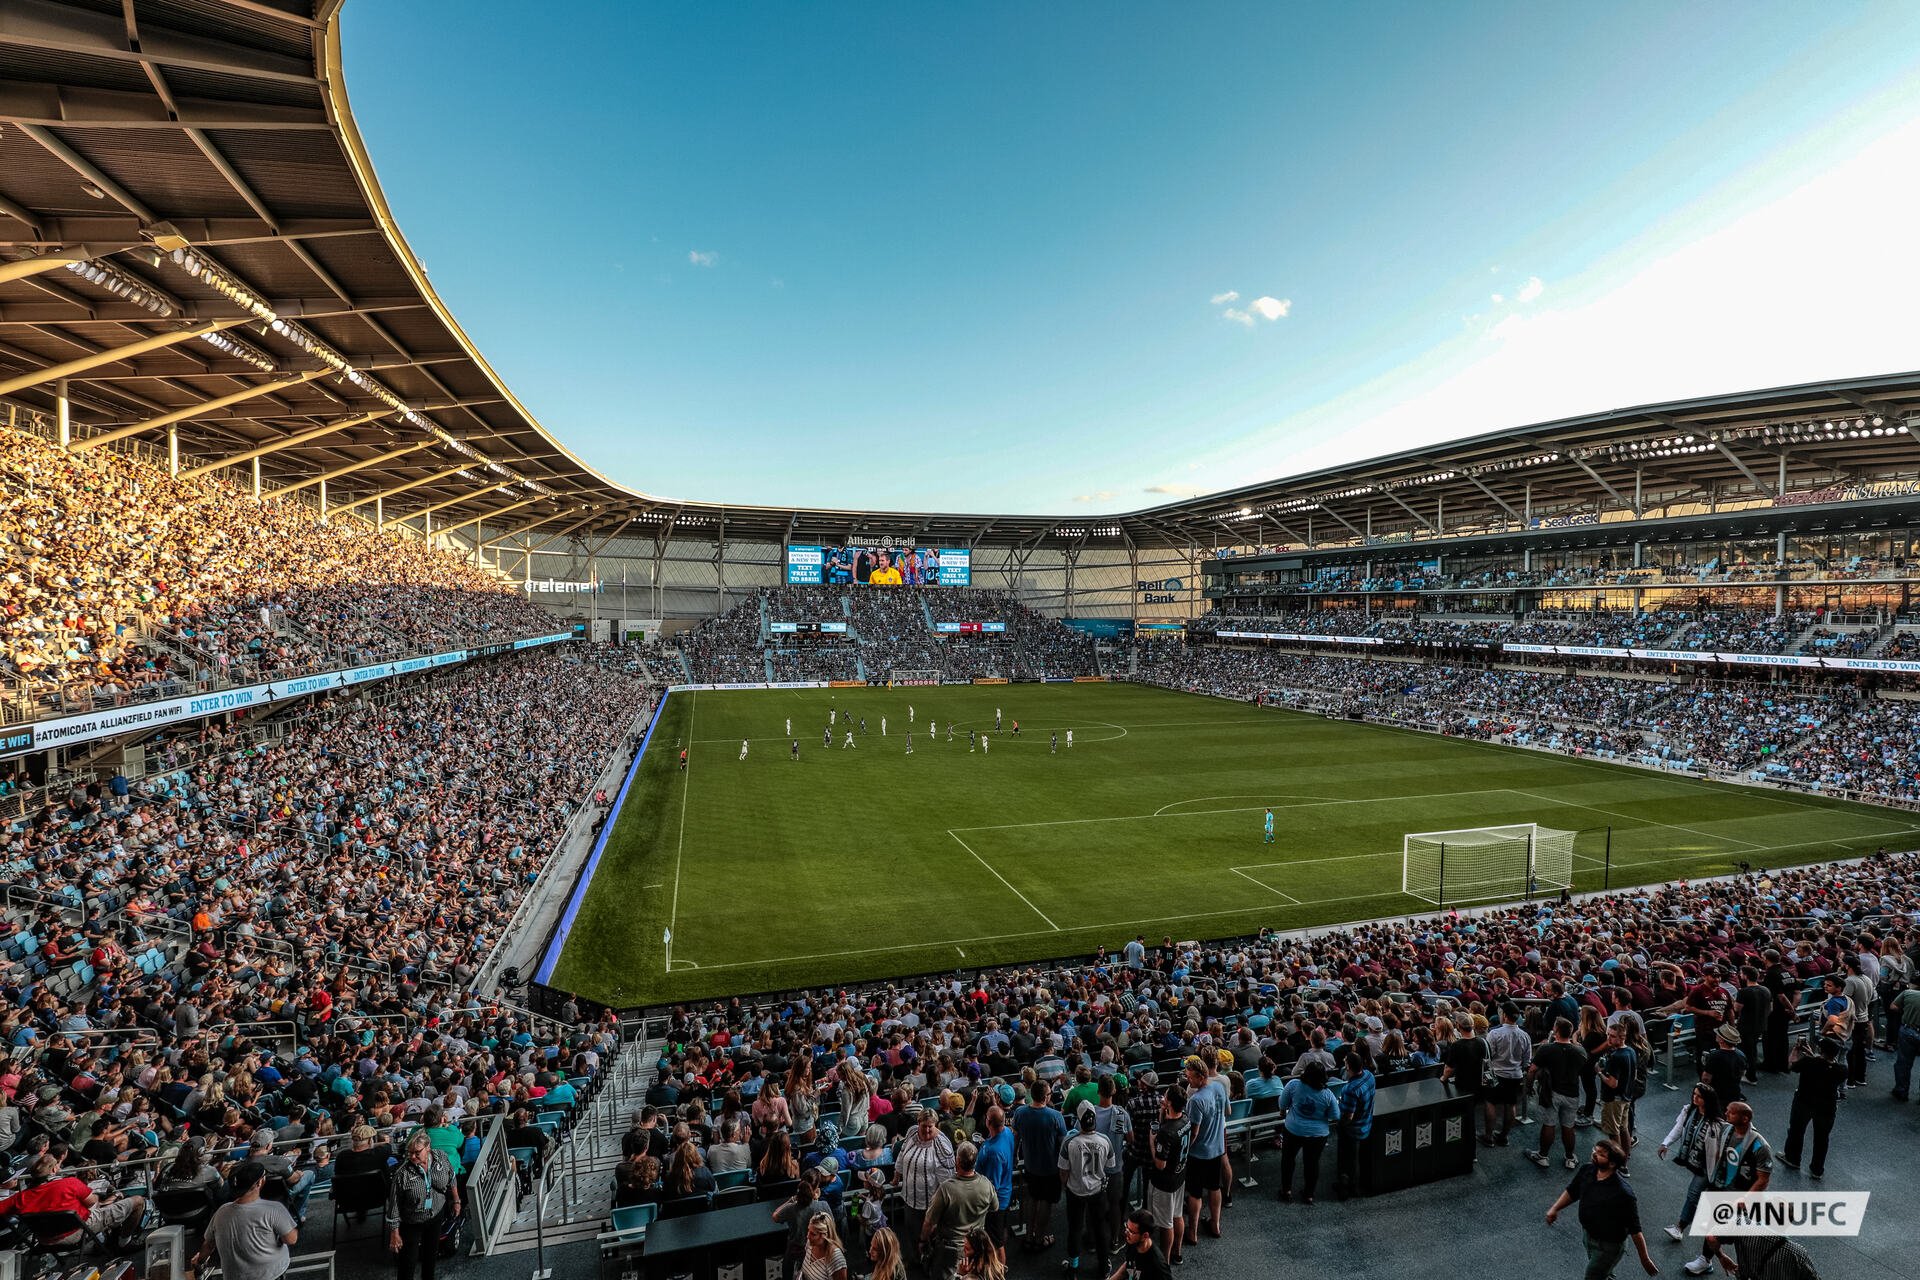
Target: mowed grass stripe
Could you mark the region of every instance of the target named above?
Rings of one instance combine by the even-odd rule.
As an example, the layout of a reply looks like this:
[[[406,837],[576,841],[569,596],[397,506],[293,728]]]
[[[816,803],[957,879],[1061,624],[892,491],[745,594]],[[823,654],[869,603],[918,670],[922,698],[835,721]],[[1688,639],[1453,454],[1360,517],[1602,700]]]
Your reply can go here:
[[[558,971],[557,984],[627,1005],[1071,955],[1139,933],[1223,936],[1267,925],[1290,928],[1425,909],[1399,893],[1401,837],[1407,832],[1525,821],[1583,827],[1575,887],[1599,888],[1610,824],[1613,884],[1731,871],[1739,861],[1810,861],[1870,851],[1915,829],[1910,814],[1268,709],[1149,688],[1098,684],[725,692],[673,696],[615,828]],[[1023,734],[994,734],[990,753],[968,752],[965,727],[991,730],[996,706]],[[856,749],[841,748],[849,717],[869,724]],[[1261,809],[1275,808],[1277,844],[1262,845]],[[783,731],[790,716],[803,756],[790,762]],[[904,755],[907,705],[914,706],[915,754]],[[830,709],[841,712],[830,750],[820,745]],[[683,745],[693,764],[685,781],[674,766]],[[672,923],[672,973],[660,938]],[[737,760],[740,739],[753,741],[748,762]]]

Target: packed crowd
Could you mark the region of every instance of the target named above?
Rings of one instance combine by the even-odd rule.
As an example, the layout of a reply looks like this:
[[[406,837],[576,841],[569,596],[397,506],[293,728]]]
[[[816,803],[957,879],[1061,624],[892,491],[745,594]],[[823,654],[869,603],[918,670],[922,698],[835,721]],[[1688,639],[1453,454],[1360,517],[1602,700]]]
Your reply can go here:
[[[15,1157],[0,1174],[0,1204],[35,1212],[70,1210],[109,1247],[132,1246],[155,1205],[203,1193],[207,1211],[226,1199],[253,1204],[263,1182],[295,1223],[318,1182],[355,1174],[385,1178],[411,1142],[424,1142],[453,1176],[463,1172],[489,1116],[564,1103],[596,1079],[617,1046],[613,1025],[548,1020],[474,993],[481,969],[575,815],[604,804],[595,780],[630,749],[649,691],[613,661],[557,649],[530,651],[331,697],[294,719],[199,725],[148,745],[151,776],[76,782],[0,832],[0,871],[12,906],[0,931],[0,1032],[13,1051],[0,1081],[0,1131]],[[42,1246],[78,1236],[48,1227]]]
[[[377,532],[353,519],[326,520],[294,500],[259,500],[212,481],[179,480],[158,468],[106,449],[75,456],[29,434],[0,430],[0,502],[9,514],[0,531],[0,680],[68,698],[111,702],[177,688],[182,681],[255,680],[551,631],[553,619],[506,584],[410,537]]]
[[[882,679],[900,670],[933,671],[945,679],[1038,679],[1098,673],[1098,660],[1092,638],[1028,607],[1008,593],[979,588],[920,588],[908,590],[804,586],[770,588],[676,638],[692,679],[699,682],[762,682],[771,666],[774,681],[853,679],[863,667],[867,679]],[[806,622],[847,618],[852,647],[763,634],[762,617],[770,621]],[[1000,632],[942,634],[935,629],[941,623],[1002,624]]]
[[[1865,697],[1850,685],[1722,683],[1531,669],[1321,655],[1217,645],[1136,642],[1130,655],[1136,680],[1243,700],[1263,699],[1334,714],[1353,714],[1522,745],[1733,775],[1829,791],[1840,790],[1911,802],[1920,788],[1920,723],[1903,700]]]
[[[1281,1202],[1360,1189],[1378,1088],[1435,1073],[1476,1098],[1470,1122],[1488,1159],[1579,1169],[1576,1129],[1591,1127],[1603,1147],[1574,1184],[1641,1142],[1693,1172],[1694,1194],[1673,1209],[1669,1239],[1683,1241],[1699,1189],[1750,1186],[1776,1162],[1797,1170],[1811,1125],[1813,1176],[1823,1173],[1837,1092],[1862,1079],[1874,1043],[1898,1041],[1897,1095],[1920,1048],[1920,997],[1901,999],[1920,958],[1920,857],[1882,854],[1867,861],[1428,919],[1201,945],[1140,937],[1086,965],[1021,969],[675,1010],[645,1109],[635,1114],[615,1183],[619,1205],[703,1198],[720,1179],[761,1185],[791,1228],[790,1267],[833,1257],[892,1280],[910,1259],[932,1276],[999,1274],[1007,1249],[1061,1253],[1066,1269],[1104,1276],[1123,1258],[1151,1276],[1224,1234],[1235,1183],[1230,1117],[1278,1118]],[[1701,1083],[1674,1126],[1645,1104],[1656,1040],[1675,1036],[1683,1014],[1690,1039],[1673,1060],[1681,1080]],[[1759,1074],[1792,1071],[1803,1081],[1791,1112],[1754,1117],[1741,1088]],[[1810,1016],[1827,1035],[1816,1072],[1797,1041]],[[1743,1150],[1731,1173],[1711,1174],[1717,1143],[1730,1136]],[[1516,1127],[1537,1098],[1540,1129]],[[1599,1242],[1623,1249],[1639,1224]],[[1702,1275],[1712,1243],[1685,1269]],[[1745,1137],[1761,1124],[1776,1148]]]

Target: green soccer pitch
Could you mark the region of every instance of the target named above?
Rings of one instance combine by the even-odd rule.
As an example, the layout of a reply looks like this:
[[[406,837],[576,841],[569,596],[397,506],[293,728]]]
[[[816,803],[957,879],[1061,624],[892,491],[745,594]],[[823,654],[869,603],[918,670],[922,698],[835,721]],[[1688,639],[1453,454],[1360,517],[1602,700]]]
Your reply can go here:
[[[554,985],[619,1007],[1081,954],[1134,937],[1210,938],[1434,910],[1400,891],[1404,834],[1526,822],[1579,831],[1575,889],[1599,889],[1608,859],[1613,887],[1848,856],[1920,842],[1915,814],[1270,709],[1133,685],[1098,684],[683,692],[671,695],[620,812],[554,974]],[[968,750],[967,729],[991,731],[997,708],[1006,722],[985,753]],[[1276,842],[1263,842],[1263,808],[1276,810]],[[821,744],[831,708],[839,713],[830,749]],[[788,719],[801,759],[789,759]],[[842,747],[850,721],[858,746]],[[914,754],[906,755],[911,705]]]

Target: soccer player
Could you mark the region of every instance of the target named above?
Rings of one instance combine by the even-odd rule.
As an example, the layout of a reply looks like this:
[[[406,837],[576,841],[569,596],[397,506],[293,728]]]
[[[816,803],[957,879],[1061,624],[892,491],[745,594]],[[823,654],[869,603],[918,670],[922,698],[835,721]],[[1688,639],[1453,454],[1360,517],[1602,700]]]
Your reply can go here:
[[[830,708],[830,726],[837,725],[837,706]]]
[[[1012,721],[1012,729],[1011,731],[1013,736],[1019,736],[1020,730],[1020,726],[1017,718]]]
[[[937,743],[938,739],[938,735],[937,720],[930,718],[928,730],[930,739]]]
[[[988,753],[990,746],[990,738],[988,734],[982,733],[980,742],[982,754]]]
[[[950,742],[954,740],[954,731],[955,733],[953,722],[950,721],[947,736],[947,740]]]
[[[685,772],[687,768],[688,758],[688,749],[682,748],[679,753],[679,765],[680,771]]]
[[[1070,727],[1066,732],[1066,744],[1069,749],[1073,746],[1074,740],[1073,735],[1073,731]]]
[[[887,718],[883,715],[880,720],[882,733],[883,737],[887,736]]]
[[[1057,730],[1050,733],[1050,754],[1057,754],[1058,746],[1058,732]]]
[[[909,704],[909,724],[912,725],[915,721],[915,712],[913,704]]]
[[[798,761],[800,752],[798,739],[796,738],[791,740],[790,749],[790,759],[794,761]]]
[[[859,720],[859,731],[863,736],[867,731],[867,724],[864,716],[861,716]]]
[[[1274,843],[1274,818],[1272,808],[1266,808],[1264,819],[1264,844],[1270,845]]]
[[[749,740],[743,737],[740,747],[739,760],[744,761],[747,759],[749,747]]]
[[[977,740],[976,731],[970,728],[968,737],[969,743],[969,752],[973,754],[977,745]]]
[[[823,749],[831,749],[831,728],[823,728]]]
[[[791,721],[790,717],[785,720],[785,735],[790,737],[792,736]]]
[[[995,716],[995,731],[999,731],[1001,727],[1001,709],[996,705]]]
[[[842,749],[854,748],[856,745],[853,732],[850,728],[846,734]]]
[[[906,737],[906,754],[909,755],[913,754],[913,737],[910,730]]]

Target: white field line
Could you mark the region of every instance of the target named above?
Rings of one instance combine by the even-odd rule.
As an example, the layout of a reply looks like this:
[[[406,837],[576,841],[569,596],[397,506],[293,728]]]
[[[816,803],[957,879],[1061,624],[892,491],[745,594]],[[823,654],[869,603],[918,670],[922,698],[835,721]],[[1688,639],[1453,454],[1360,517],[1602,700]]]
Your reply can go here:
[[[1144,820],[1160,818],[1179,818],[1260,811],[1268,807],[1289,809],[1333,805],[1372,804],[1434,798],[1509,793],[1511,788],[1491,788],[1475,790],[1457,790],[1422,794],[1307,801],[1299,804],[1242,806],[1218,809],[1195,810],[1169,814],[1155,813],[987,825],[952,829],[966,832]]]
[[[688,752],[688,772],[683,776],[682,799],[678,837],[676,844],[676,855],[669,923],[666,930],[665,951],[665,968],[667,972],[672,972],[672,930],[677,921],[677,903],[680,884],[686,822],[687,799],[690,792],[690,773],[692,757]],[[689,741],[693,741],[693,729],[697,715],[697,691],[690,695],[688,734]]]
[[[1300,905],[1300,900],[1287,893],[1283,892],[1248,874],[1239,867],[1231,867],[1229,870],[1265,890],[1285,900],[1288,904],[1296,906]],[[1267,865],[1284,865],[1282,864],[1263,864]]]
[[[1263,908],[1243,906],[1210,911],[1089,924],[1073,924],[1068,929],[1035,930],[930,940],[923,942],[736,961],[702,966],[709,971],[785,964],[932,949],[1005,940],[1046,937],[1053,934],[1132,929],[1142,926],[1157,926],[1194,920],[1251,915]],[[1393,889],[1384,889],[1378,892],[1297,901],[1300,908],[1338,905],[1344,903],[1398,898],[1420,901]],[[1834,840],[1817,840],[1763,847],[1753,852],[1780,852],[1794,849],[1832,845]],[[1661,859],[1666,863],[1681,863],[1728,857],[1733,851],[1719,850],[1708,853]],[[1913,834],[1914,829],[1903,828],[1893,832],[1871,833],[1849,839],[1869,839]],[[1397,850],[1381,854],[1369,854],[1314,860],[1320,862],[1373,857],[1399,857]],[[1331,921],[1316,927],[1337,928],[1341,922]],[[1413,914],[1430,914],[1431,903]],[[1633,886],[1620,886],[1611,892],[1625,892]],[[1020,962],[1011,960],[1002,963],[1012,965]],[[1298,867],[1307,863],[1284,864]]]
[[[1725,841],[1751,849],[1759,849],[1761,845],[1727,835],[1722,835],[1683,825],[1663,822],[1616,810],[1565,800],[1535,792],[1512,788],[1514,794],[1522,795],[1553,804],[1614,817],[1641,824],[1685,832],[1710,839]]]
[[[1022,892],[1009,881],[956,834],[951,829],[948,833],[977,861],[1007,888],[1018,897],[1055,932],[1060,932],[1059,927]]]

